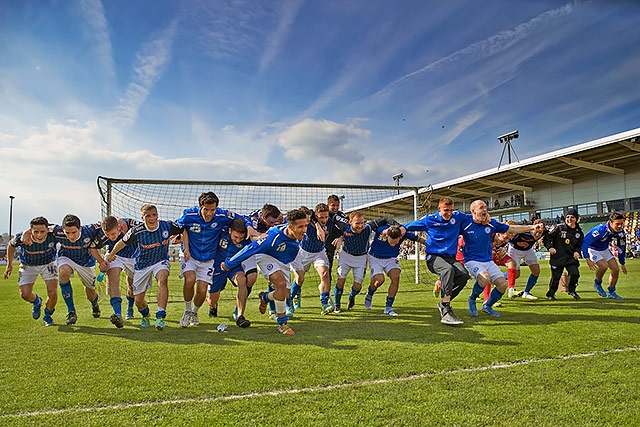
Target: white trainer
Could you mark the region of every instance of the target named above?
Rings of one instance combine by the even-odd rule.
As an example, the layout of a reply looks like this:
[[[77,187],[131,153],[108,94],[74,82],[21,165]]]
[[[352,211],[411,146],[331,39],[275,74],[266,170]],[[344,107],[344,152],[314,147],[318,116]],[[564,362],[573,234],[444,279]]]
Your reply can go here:
[[[536,300],[539,299],[535,296],[529,293],[523,293],[522,298],[528,300]]]
[[[189,325],[191,317],[191,311],[186,311],[186,309],[179,323],[181,327],[185,328]]]
[[[199,326],[200,322],[199,323],[198,313],[196,312],[191,312],[190,321],[189,319],[189,324],[193,326]]]

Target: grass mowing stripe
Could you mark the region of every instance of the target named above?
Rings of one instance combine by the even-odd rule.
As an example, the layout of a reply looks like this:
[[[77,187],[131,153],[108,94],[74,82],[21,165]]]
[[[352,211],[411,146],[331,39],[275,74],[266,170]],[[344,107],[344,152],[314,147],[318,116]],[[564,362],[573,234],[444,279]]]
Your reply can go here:
[[[408,381],[438,376],[509,368],[543,362],[559,361],[597,356],[623,352],[640,351],[640,346],[609,349],[577,354],[562,355],[554,357],[538,358],[467,368],[463,368],[418,374],[403,377],[387,378],[321,386],[279,390],[197,398],[161,400],[134,403],[88,407],[81,407],[36,411],[8,414],[0,414],[0,418],[24,418],[36,416],[41,416],[117,410],[164,405],[196,403],[208,403],[218,401],[225,401],[245,399],[268,396],[277,396],[289,394],[309,393],[346,388]]]

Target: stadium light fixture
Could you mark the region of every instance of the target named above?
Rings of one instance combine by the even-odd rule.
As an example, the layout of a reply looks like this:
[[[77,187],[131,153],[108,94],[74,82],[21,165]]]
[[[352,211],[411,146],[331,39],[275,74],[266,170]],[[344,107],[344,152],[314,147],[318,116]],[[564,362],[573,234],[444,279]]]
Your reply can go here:
[[[396,186],[399,187],[400,185],[400,180],[404,177],[403,174],[404,173],[399,173],[392,176],[392,177],[395,182]],[[400,191],[398,188],[398,195]]]
[[[513,150],[513,153],[519,161],[515,152],[512,147],[511,142],[514,138],[515,139],[519,138],[519,130],[515,130],[508,133],[501,135],[497,137],[500,143],[504,143],[504,145],[498,168],[499,169],[503,159],[506,150],[508,158],[508,163],[511,164],[511,153]]]

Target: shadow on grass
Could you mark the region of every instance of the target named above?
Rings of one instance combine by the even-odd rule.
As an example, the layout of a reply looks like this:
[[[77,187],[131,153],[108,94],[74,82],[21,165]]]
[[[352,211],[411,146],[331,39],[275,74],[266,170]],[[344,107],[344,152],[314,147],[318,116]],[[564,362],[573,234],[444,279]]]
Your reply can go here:
[[[253,342],[280,343],[313,346],[328,349],[355,350],[365,343],[375,342],[380,343],[388,342],[426,344],[459,342],[501,346],[517,346],[522,343],[506,333],[504,339],[488,339],[483,332],[484,327],[499,327],[558,324],[574,321],[640,324],[640,317],[631,313],[639,307],[640,299],[628,299],[620,301],[598,298],[584,298],[577,302],[564,294],[558,294],[558,301],[552,302],[541,299],[537,301],[503,300],[504,306],[498,309],[501,314],[501,318],[494,318],[482,313],[477,317],[472,317],[460,303],[467,300],[462,296],[454,302],[454,311],[466,323],[454,327],[442,324],[436,307],[437,299],[429,298],[426,307],[396,307],[399,317],[393,317],[383,314],[383,307],[374,305],[371,310],[366,310],[360,301],[352,311],[344,311],[338,314],[320,315],[319,307],[302,307],[288,323],[297,333],[291,337],[278,334],[276,322],[267,316],[254,313],[247,317],[253,322],[250,328],[238,328],[232,319],[201,317],[201,324],[197,327],[181,328],[178,324],[180,311],[170,310],[165,329],[157,332],[154,327],[144,328],[139,326],[140,317],[132,321],[127,321],[124,329],[117,329],[106,319],[89,319],[84,325],[82,321],[73,326],[55,326],[63,333],[78,333],[105,336],[148,343],[159,342],[174,344],[206,344],[232,346]],[[227,331],[218,334],[217,327],[222,321],[229,324]]]

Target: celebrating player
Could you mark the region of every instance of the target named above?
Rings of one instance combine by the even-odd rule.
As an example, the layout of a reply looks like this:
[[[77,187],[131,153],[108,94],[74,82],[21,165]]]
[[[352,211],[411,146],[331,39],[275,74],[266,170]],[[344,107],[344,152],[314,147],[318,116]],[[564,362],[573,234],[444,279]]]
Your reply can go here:
[[[222,269],[231,270],[237,267],[245,260],[254,255],[261,272],[274,287],[274,291],[260,293],[260,312],[264,314],[268,302],[274,301],[279,332],[286,335],[291,335],[295,333],[288,324],[288,317],[286,313],[286,300],[289,295],[289,286],[290,265],[297,255],[299,247],[299,243],[307,229],[308,222],[306,213],[300,210],[295,209],[288,212],[287,218],[288,223],[268,229],[267,236],[248,245],[235,255],[221,264]]]
[[[585,258],[590,269],[595,270],[594,288],[601,297],[606,297],[618,300],[624,299],[616,293],[616,286],[618,279],[620,269],[624,274],[628,274],[625,263],[626,251],[626,237],[624,229],[624,225],[625,219],[623,214],[615,212],[610,215],[608,222],[597,226],[591,229],[584,237],[582,248],[583,257]],[[602,287],[602,280],[608,268],[610,271],[607,293]],[[619,266],[609,247],[614,246],[618,248],[618,254]]]
[[[9,243],[7,250],[7,265],[4,275],[4,279],[8,279],[13,269],[13,259],[16,248],[20,248],[19,254],[20,264],[18,284],[22,299],[32,304],[32,317],[36,320],[40,318],[42,309],[42,298],[33,292],[33,287],[39,274],[45,282],[47,290],[47,299],[45,305],[43,321],[45,326],[52,326],[54,323],[52,318],[58,298],[57,291],[58,275],[55,261],[56,253],[56,243],[53,233],[49,231],[47,218],[37,217],[30,221],[31,244],[27,244],[21,241],[22,233],[17,234]]]
[[[305,274],[313,264],[318,273],[320,280],[318,287],[320,294],[320,301],[322,309],[321,314],[327,314],[335,308],[330,304],[330,292],[329,263],[325,249],[325,240],[327,232],[327,225],[329,218],[329,207],[323,203],[319,203],[315,208],[314,212],[304,207],[299,208],[307,214],[307,218],[310,222],[300,244],[300,248],[297,256],[292,263],[295,279],[291,289],[291,300],[294,296],[298,295],[305,279]],[[288,316],[294,313],[295,307],[291,306],[287,309]]]
[[[390,279],[390,283],[385,305],[384,313],[394,317],[398,315],[392,308],[399,286],[401,269],[398,259],[401,243],[406,240],[418,241],[424,244],[426,240],[411,232],[408,232],[394,220],[389,218],[384,218],[374,221],[373,227],[375,234],[368,252],[368,261],[370,268],[370,283],[365,301],[365,308],[370,309],[372,305],[372,299],[375,292],[385,281],[384,272]],[[387,223],[383,225],[378,225],[383,222]]]
[[[64,300],[68,308],[67,325],[76,324],[77,316],[73,298],[73,293],[70,278],[74,272],[78,274],[84,286],[87,299],[91,302],[93,318],[97,318],[101,315],[95,283],[96,276],[95,265],[96,261],[89,249],[92,241],[100,228],[100,224],[94,224],[82,226],[80,220],[77,216],[69,214],[64,217],[61,226],[54,226],[53,231],[59,245],[58,252],[58,270],[60,289]]]
[[[184,229],[172,221],[159,220],[157,208],[151,204],[145,204],[140,208],[143,222],[136,225],[127,232],[114,246],[108,256],[107,261],[111,263],[115,260],[116,254],[126,246],[137,246],[136,261],[134,268],[134,279],[132,287],[136,305],[142,316],[141,327],[150,327],[149,308],[145,298],[146,291],[151,288],[153,276],[158,281],[157,304],[157,309],[155,325],[156,329],[163,330],[165,326],[166,311],[168,300],[168,278],[170,270],[169,255],[170,236],[183,233]]]
[[[212,279],[213,263],[218,247],[219,239],[222,228],[229,225],[238,215],[233,212],[218,208],[219,200],[213,191],[200,194],[197,206],[184,210],[183,214],[175,223],[185,229],[182,243],[183,257],[181,264],[182,274],[184,278],[183,293],[185,305],[185,310],[180,322],[181,327],[186,327],[190,324],[195,326],[199,325],[198,311],[206,299],[208,287]],[[249,218],[244,217],[246,224],[252,226]],[[217,304],[210,304],[215,309],[217,315]]]
[[[106,216],[101,223],[101,229],[96,233],[90,249],[95,259],[98,261],[100,270],[106,273],[108,280],[110,303],[114,311],[109,320],[118,328],[122,328],[124,324],[122,317],[121,306],[122,301],[119,284],[120,278],[120,274],[123,270],[127,277],[127,297],[128,301],[127,318],[129,320],[133,318],[133,296],[132,289],[135,261],[135,252],[137,248],[133,246],[126,247],[117,254],[113,262],[110,263],[101,256],[98,250],[106,246],[107,253],[106,256],[129,229],[135,226],[139,222],[133,219],[120,219],[114,216]]]
[[[489,299],[482,306],[482,311],[494,317],[501,316],[493,308],[494,304],[500,300],[507,289],[507,281],[502,272],[492,259],[492,242],[495,233],[523,233],[543,227],[543,224],[531,225],[512,225],[501,223],[492,218],[487,224],[489,217],[485,201],[477,200],[471,203],[471,215],[467,215],[461,226],[462,235],[465,242],[463,251],[464,255],[465,266],[476,282],[468,301],[468,308],[472,316],[477,316],[476,299],[482,293],[485,286],[491,282],[496,287],[491,291]]]
[[[452,199],[445,197],[440,199],[436,213],[427,215],[420,219],[404,225],[406,231],[419,231],[426,232],[426,263],[429,270],[440,277],[441,289],[441,299],[437,304],[441,317],[441,323],[449,325],[458,325],[464,322],[454,314],[450,302],[461,292],[469,278],[469,274],[461,262],[456,260],[456,254],[458,250],[458,238],[460,234],[460,226],[466,217],[465,214],[454,209],[454,203]]]
[[[247,235],[248,231],[244,218],[235,218],[229,225],[223,229],[219,239],[218,247],[214,261],[214,267],[212,283],[209,287],[209,298],[210,304],[217,306],[220,293],[225,287],[228,279],[237,287],[236,302],[236,308],[234,312],[234,318],[238,327],[246,328],[250,326],[251,322],[244,317],[246,306],[246,302],[252,288],[247,286],[248,278],[257,275],[257,270],[254,263],[246,264],[250,260],[246,260],[237,267],[226,271],[221,268],[221,263],[228,258],[232,257],[251,242]],[[252,277],[252,283],[255,283],[255,277]]]

